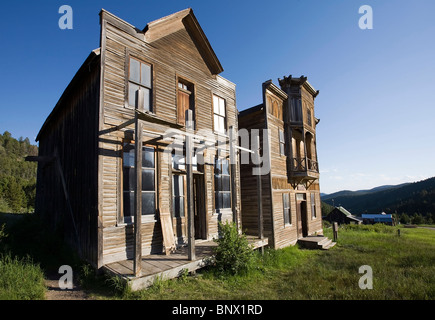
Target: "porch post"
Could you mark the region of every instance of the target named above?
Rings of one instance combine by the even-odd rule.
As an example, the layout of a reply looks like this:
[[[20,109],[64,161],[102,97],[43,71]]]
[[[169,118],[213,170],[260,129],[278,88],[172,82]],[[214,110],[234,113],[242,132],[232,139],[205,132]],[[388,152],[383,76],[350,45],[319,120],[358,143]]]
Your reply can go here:
[[[142,201],[142,152],[143,154],[142,145],[142,138],[143,134],[142,121],[138,119],[137,113],[135,111],[135,170],[136,182],[134,192],[135,197],[134,204],[134,257],[133,270],[136,277],[140,276],[141,272],[142,251],[141,232]]]
[[[230,166],[231,188],[231,204],[233,215],[233,222],[235,222],[237,230],[239,230],[239,224],[237,212],[237,203],[236,180],[236,157],[235,140],[234,142],[235,136],[234,127],[230,125],[229,130],[229,144],[230,162]]]
[[[187,175],[186,179],[187,189],[186,196],[187,194],[187,216],[188,238],[188,259],[191,261],[195,260],[195,248],[194,215],[193,186],[192,158],[193,145],[192,136],[187,134],[185,140],[186,158],[186,167]],[[186,116],[185,114],[186,124],[186,131],[190,132],[194,131],[193,130],[192,110],[186,110]]]
[[[262,177],[259,173],[257,176],[257,197],[258,217],[258,235],[259,239],[263,239],[264,238],[263,229],[263,220],[262,199]],[[256,145],[258,149],[254,151],[258,154],[258,159],[260,159],[260,138],[259,134],[256,138]],[[261,164],[258,164],[259,168],[261,168]],[[262,172],[258,169],[258,173]]]

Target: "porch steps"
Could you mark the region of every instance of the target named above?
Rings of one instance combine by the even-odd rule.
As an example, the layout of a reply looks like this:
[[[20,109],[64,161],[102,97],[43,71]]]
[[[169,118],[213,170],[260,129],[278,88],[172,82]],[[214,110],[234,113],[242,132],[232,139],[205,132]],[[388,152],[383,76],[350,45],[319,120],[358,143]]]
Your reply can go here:
[[[308,249],[314,249],[327,250],[335,246],[336,242],[334,242],[330,239],[324,236],[308,236],[300,239],[299,238],[297,243],[298,243],[301,248]]]

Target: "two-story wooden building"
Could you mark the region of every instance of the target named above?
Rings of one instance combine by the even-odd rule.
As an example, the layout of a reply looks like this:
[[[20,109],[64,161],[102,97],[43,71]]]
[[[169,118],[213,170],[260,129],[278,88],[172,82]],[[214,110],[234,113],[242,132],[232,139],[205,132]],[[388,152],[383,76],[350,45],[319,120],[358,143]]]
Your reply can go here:
[[[221,139],[223,146],[228,141],[227,131],[231,126],[237,131],[237,118],[235,84],[218,75],[224,70],[191,9],[187,9],[147,24],[144,29],[139,29],[103,9],[100,13],[100,47],[92,52],[80,68],[43,125],[37,137],[39,145],[36,210],[54,226],[62,228],[66,236],[88,261],[98,268],[113,262],[132,259],[136,239],[141,239],[140,247],[143,255],[161,252],[171,244],[164,243],[163,234],[166,227],[173,232],[175,245],[185,244],[187,235],[186,163],[183,151],[183,138],[188,134],[185,125],[186,109],[193,112],[195,150],[201,150],[200,156],[193,158],[193,186],[195,239],[211,239],[218,235],[218,221],[240,220],[240,192],[239,165],[230,170],[227,150],[213,148],[213,139]],[[136,238],[133,230],[135,211],[135,190],[140,193],[142,206],[140,232],[141,238]],[[136,142],[135,121],[137,114],[141,115],[143,141]],[[135,189],[135,178],[139,169],[141,173],[142,185],[140,190]],[[142,159],[135,161],[135,148],[142,148]],[[169,222],[162,226],[162,217],[170,215]]]
[[[259,234],[259,206],[262,206],[262,218],[264,236],[268,237],[269,245],[275,248],[280,248],[296,243],[298,239],[311,235],[323,233],[322,226],[321,205],[319,185],[319,169],[317,160],[316,141],[316,126],[319,122],[314,113],[314,101],[318,93],[308,81],[306,77],[294,78],[290,76],[279,80],[280,88],[270,80],[262,84],[263,102],[256,106],[239,112],[239,128],[245,128],[249,131],[259,130],[263,161],[268,164],[269,168],[261,177],[261,203],[257,200],[259,196],[259,189],[256,182],[258,177],[253,174],[254,163],[241,163],[242,225],[247,234],[255,235]],[[266,129],[266,133],[262,135],[262,129]]]

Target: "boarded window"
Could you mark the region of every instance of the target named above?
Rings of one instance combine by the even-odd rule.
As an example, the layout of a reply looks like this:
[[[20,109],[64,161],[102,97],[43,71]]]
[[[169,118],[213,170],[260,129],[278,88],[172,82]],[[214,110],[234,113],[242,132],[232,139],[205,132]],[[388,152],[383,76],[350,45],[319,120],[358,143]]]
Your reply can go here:
[[[152,111],[151,97],[152,83],[152,74],[151,65],[148,64],[131,57],[130,58],[129,62],[128,91],[128,105],[133,108],[136,108],[141,111]]]
[[[283,156],[285,155],[285,139],[284,132],[283,130],[279,130],[279,147],[280,155]]]
[[[226,109],[225,100],[215,95],[213,95],[213,101],[214,123],[214,131],[218,133],[225,133],[226,127]]]
[[[291,217],[290,206],[289,195],[288,193],[284,193],[282,194],[283,208],[283,212],[284,224],[291,224]]]
[[[154,148],[148,147],[143,147],[142,166],[142,185],[141,189],[142,203],[142,215],[150,215],[155,214],[156,189],[155,176],[155,152]],[[134,193],[136,181],[136,174],[134,166],[135,160],[135,145],[131,143],[124,143],[123,148],[123,208],[124,218],[130,217],[134,217],[134,200],[135,198]]]
[[[230,187],[231,183],[229,169],[229,161],[226,159],[215,159],[215,207],[216,211],[220,211],[222,209],[227,209],[231,208],[231,189]]]
[[[177,88],[177,122],[180,124],[185,125],[185,118],[186,110],[192,110],[193,115],[193,119],[195,119],[194,112],[195,112],[194,107],[194,100],[193,91],[194,89],[193,84],[187,82],[183,80],[179,80]]]

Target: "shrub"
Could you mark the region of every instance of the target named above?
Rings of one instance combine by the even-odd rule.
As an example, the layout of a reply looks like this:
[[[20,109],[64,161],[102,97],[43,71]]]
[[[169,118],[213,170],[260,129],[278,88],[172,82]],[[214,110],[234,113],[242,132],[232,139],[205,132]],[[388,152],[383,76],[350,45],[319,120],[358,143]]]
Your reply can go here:
[[[254,252],[245,235],[239,233],[235,223],[224,223],[219,222],[220,238],[215,241],[219,244],[215,249],[215,268],[220,273],[226,273],[234,275],[247,271],[253,262]]]

